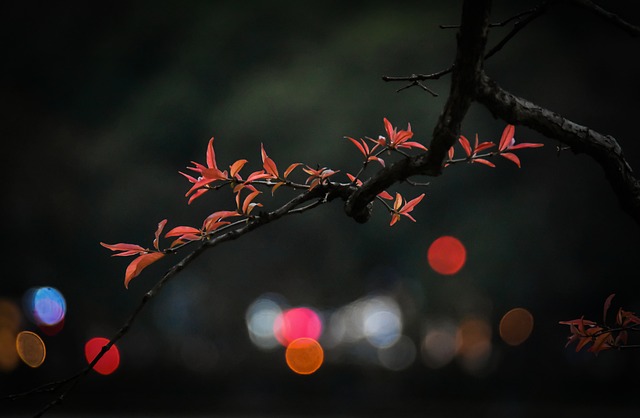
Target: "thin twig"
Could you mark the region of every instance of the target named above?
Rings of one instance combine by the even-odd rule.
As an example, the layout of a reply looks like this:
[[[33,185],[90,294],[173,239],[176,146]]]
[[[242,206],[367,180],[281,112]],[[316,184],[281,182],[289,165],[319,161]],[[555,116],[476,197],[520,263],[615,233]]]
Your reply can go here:
[[[572,2],[594,13],[600,17],[606,20],[625,31],[629,33],[630,35],[635,37],[640,36],[640,27],[629,23],[617,15],[604,9],[598,5],[589,0],[569,0]]]

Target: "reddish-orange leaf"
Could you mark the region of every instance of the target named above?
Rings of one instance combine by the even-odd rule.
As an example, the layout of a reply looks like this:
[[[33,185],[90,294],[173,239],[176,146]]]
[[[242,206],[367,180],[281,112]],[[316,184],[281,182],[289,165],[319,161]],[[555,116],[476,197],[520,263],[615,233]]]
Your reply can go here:
[[[204,232],[210,232],[215,230],[225,225],[227,225],[231,223],[227,221],[222,221],[214,222],[212,221],[205,224]]]
[[[611,294],[610,294],[605,301],[603,308],[603,323],[607,324],[606,323],[606,319],[607,313],[610,307],[612,300],[615,296],[615,293]]]
[[[454,156],[454,152],[455,152],[453,145],[449,150],[448,152],[448,156],[449,160],[452,160]]]
[[[189,189],[185,195],[187,197],[198,190],[199,189],[206,185],[215,181],[217,180],[213,178],[208,178],[202,177],[204,178],[201,178]]]
[[[514,150],[528,148],[535,148],[542,147],[545,145],[541,143],[518,143],[507,148],[510,150]]]
[[[248,161],[245,159],[240,159],[233,163],[230,167],[230,173],[229,173],[231,177],[236,177],[239,172],[242,168]]]
[[[400,211],[401,214],[408,216],[407,214],[412,211],[417,204],[425,197],[424,193],[419,196],[411,200],[404,205]]]
[[[141,255],[132,261],[128,266],[126,270],[124,284],[127,289],[128,285],[131,280],[136,277],[147,267],[151,264],[164,257],[164,253],[160,252],[154,252],[150,253]]]
[[[458,140],[461,145],[463,148],[468,158],[469,157],[470,157],[472,153],[470,143],[467,138],[462,135],[461,135]]]
[[[362,181],[358,179],[353,175],[349,173],[346,173],[347,176],[351,182],[356,184],[358,186],[362,185]]]
[[[584,320],[583,318],[579,318],[577,319],[566,321],[559,321],[559,324],[574,326],[582,326],[582,330],[584,327],[584,325],[591,326],[596,325],[596,323],[592,321],[588,320]]]
[[[398,145],[399,148],[411,148],[413,147],[422,149],[426,151],[429,150],[425,146],[417,142],[413,141],[405,141]]]
[[[261,153],[263,164],[263,166],[266,172],[267,173],[273,178],[279,178],[279,174],[275,162],[270,158],[268,156],[264,148],[263,144],[261,144]]]
[[[579,341],[576,347],[575,351],[578,352],[591,341],[591,337],[580,337]]]
[[[499,151],[503,151],[509,147],[510,146],[514,136],[515,129],[514,125],[508,124],[503,131],[499,145]]]
[[[253,172],[247,177],[246,182],[250,182],[262,179],[270,178],[274,177],[263,170],[259,170],[261,171],[257,171]]]
[[[400,219],[400,215],[397,213],[393,213],[392,216],[390,223],[390,226],[392,226]]]
[[[119,243],[115,244],[107,244],[100,241],[100,245],[104,247],[113,251],[122,251],[118,254],[113,254],[113,256],[127,256],[136,255],[142,252],[146,252],[146,249],[136,244]]]
[[[196,183],[197,181],[197,179],[192,176],[189,175],[180,171],[178,172],[185,177],[188,181],[192,183]]]
[[[377,196],[382,198],[386,200],[392,200],[394,199],[392,195],[391,195],[386,191],[381,191]]]
[[[206,232],[210,232],[222,226],[230,223],[231,222],[222,221],[222,219],[232,217],[236,217],[241,215],[236,211],[217,211],[211,214],[203,221],[203,225],[202,230]]]
[[[284,175],[285,180],[291,172],[297,167],[300,165],[302,165],[302,163],[293,163],[285,170]]]
[[[385,163],[383,159],[375,156],[371,156],[366,160],[369,161],[376,161],[381,164],[381,166],[385,167]]]
[[[172,237],[181,236],[187,234],[200,234],[201,232],[200,230],[194,227],[186,226],[179,226],[172,229],[165,234],[165,238]]]
[[[259,194],[262,193],[259,191],[255,191],[251,193],[245,198],[245,199],[242,206],[242,213],[246,215],[248,215],[252,210],[255,206],[263,206],[259,203],[252,203],[253,199]]]
[[[519,158],[514,154],[512,153],[500,153],[499,155],[511,161],[517,165],[520,169],[521,166]]]
[[[567,343],[565,344],[565,348],[567,347],[575,341],[579,339],[580,338],[579,335],[575,334],[572,334],[568,339]]]
[[[155,233],[155,237],[153,241],[153,245],[156,250],[159,250],[159,238],[167,222],[167,218],[158,223],[157,229]]]
[[[222,211],[217,211],[209,215],[205,220],[205,222],[213,220],[214,221],[218,221],[226,218],[239,216],[237,212],[236,211],[224,210],[220,210]]]
[[[614,345],[626,345],[628,340],[628,334],[626,330],[624,331],[620,331],[615,340]]]
[[[495,146],[495,143],[487,141],[476,145],[474,150],[474,154],[478,153],[485,150]]]
[[[282,182],[278,182],[273,186],[271,192],[272,190],[272,196],[273,196],[276,190],[280,187],[286,183]]]
[[[189,198],[188,202],[189,206],[194,200],[202,195],[208,191],[208,189],[204,188],[202,189],[200,189],[193,193],[191,197]]]
[[[215,153],[213,146],[214,137],[211,137],[209,142],[208,144],[206,156],[208,168],[217,168]]]
[[[474,162],[480,163],[493,168],[495,167],[495,164],[483,158],[475,158],[471,161],[473,162],[476,163]]]
[[[369,149],[365,142],[361,140],[361,143],[356,140],[355,139],[350,137],[345,137],[348,139],[353,143],[364,156],[364,157],[368,157],[369,155]]]
[[[601,334],[595,338],[593,344],[588,351],[596,353],[596,354],[601,351],[611,348],[609,342],[612,338],[610,332],[606,332]]]
[[[403,201],[403,199],[400,193],[396,193],[396,195],[393,208],[395,210],[393,211],[398,211],[402,205]]]

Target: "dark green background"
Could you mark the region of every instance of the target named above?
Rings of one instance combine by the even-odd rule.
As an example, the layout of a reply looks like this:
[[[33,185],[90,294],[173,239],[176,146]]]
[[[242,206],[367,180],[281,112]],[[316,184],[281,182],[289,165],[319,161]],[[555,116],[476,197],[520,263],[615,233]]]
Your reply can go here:
[[[474,165],[451,167],[423,191],[403,186],[391,189],[410,196],[428,194],[414,212],[416,225],[406,219],[389,229],[387,213],[378,206],[369,224],[357,224],[343,214],[340,202],[280,221],[205,254],[153,300],[121,343],[122,366],[108,378],[91,373],[55,412],[135,414],[252,414],[335,415],[524,416],[561,410],[576,414],[603,410],[636,411],[640,351],[606,352],[597,357],[563,349],[568,330],[557,322],[581,316],[599,319],[604,298],[615,292],[614,306],[640,311],[637,260],[640,253],[639,227],[621,209],[599,166],[587,156],[555,151],[558,143],[519,126],[517,140],[546,143],[543,149],[519,151],[523,169],[501,159],[495,169]],[[0,392],[4,395],[67,376],[85,365],[81,347],[90,336],[112,336],[172,262],[166,259],[149,268],[125,290],[122,284],[126,260],[113,258],[98,242],[129,242],[150,245],[157,222],[168,217],[170,226],[195,225],[213,210],[234,208],[226,193],[209,194],[187,207],[184,194],[190,186],[180,174],[192,160],[204,162],[207,140],[215,135],[218,163],[224,168],[241,157],[250,160],[246,172],[260,168],[260,142],[282,170],[292,161],[354,173],[359,168],[359,154],[344,138],[383,135],[383,116],[402,128],[411,123],[416,139],[426,145],[448,93],[449,77],[428,84],[441,95],[435,98],[417,88],[395,93],[403,85],[383,83],[380,76],[435,72],[450,66],[455,54],[455,32],[437,26],[459,22],[459,2],[440,1],[393,4],[386,2],[138,2],[18,2],[1,5],[2,73],[1,77],[3,234],[1,297],[18,302],[30,286],[53,285],[64,293],[69,309],[63,332],[45,339],[49,358],[38,370],[23,366],[0,376]],[[487,317],[493,328],[492,368],[479,375],[466,374],[456,363],[433,371],[419,361],[403,372],[392,372],[376,366],[328,360],[312,377],[298,377],[285,368],[282,350],[262,352],[250,343],[244,321],[245,308],[264,292],[278,292],[293,305],[310,305],[326,312],[378,291],[402,295],[407,334],[417,341],[427,320],[443,317],[459,320],[471,314]],[[617,137],[634,169],[640,167],[640,146],[637,140],[639,41],[586,11],[562,5],[550,9],[486,63],[486,71],[506,89],[602,133]],[[466,245],[469,258],[462,272],[448,279],[429,270],[425,255],[429,243],[442,234],[457,235]],[[497,325],[504,312],[516,306],[527,307],[536,318],[532,338],[515,349],[498,338]],[[205,375],[186,367],[178,352],[189,339],[204,339],[216,346],[216,367]],[[505,124],[474,104],[462,128],[465,136],[497,141]],[[537,2],[495,1],[493,17],[500,22]],[[0,406],[11,411],[33,413],[51,398],[39,396]],[[640,23],[634,0],[606,4],[636,25]],[[491,30],[490,46],[507,33],[508,27]],[[273,208],[266,194],[260,197],[266,208]],[[280,188],[277,199],[290,195]]]

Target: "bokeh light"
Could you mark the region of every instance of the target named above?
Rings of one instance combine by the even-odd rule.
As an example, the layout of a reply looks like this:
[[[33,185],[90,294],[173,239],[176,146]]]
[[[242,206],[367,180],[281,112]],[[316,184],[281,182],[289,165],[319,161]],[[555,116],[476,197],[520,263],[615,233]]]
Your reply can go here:
[[[0,371],[4,372],[8,372],[16,368],[19,362],[19,357],[15,347],[16,334],[6,327],[0,327]]]
[[[324,358],[324,352],[320,344],[314,338],[306,338],[302,337],[294,340],[289,343],[286,349],[285,354],[286,362],[290,369],[296,373],[304,375],[312,374],[319,369],[323,362]]]
[[[414,342],[407,335],[401,335],[393,345],[383,348],[378,349],[378,359],[381,365],[390,370],[395,371],[400,371],[405,369],[412,365],[416,358],[417,350]]]
[[[370,299],[363,306],[362,315],[364,335],[371,345],[378,348],[385,348],[394,345],[400,337],[402,332],[402,320],[399,307],[396,301],[389,297],[378,296]]]
[[[441,323],[432,325],[427,331],[422,341],[421,348],[422,361],[429,367],[435,369],[443,367],[450,363],[454,358],[456,354],[456,342],[457,328],[453,322],[449,321],[441,321]]]
[[[364,339],[371,345],[378,348],[388,347],[396,343],[402,334],[403,322],[401,311],[397,301],[391,297],[383,295],[376,295],[359,299],[335,311],[330,317],[327,332],[327,344],[333,348],[342,344],[352,344]]]
[[[254,301],[248,308],[245,315],[245,319],[250,339],[255,345],[262,349],[272,349],[279,346],[279,342],[274,333],[274,324],[277,318],[282,314],[282,310],[279,304],[269,296],[261,296]]]
[[[39,367],[44,361],[46,357],[46,347],[42,339],[36,334],[30,331],[22,331],[17,335],[15,345],[17,353],[24,363],[33,368]]]
[[[442,275],[452,275],[458,273],[464,265],[466,261],[466,250],[463,244],[457,238],[450,236],[441,236],[434,241],[429,247],[427,254],[428,263],[433,270]]]
[[[512,346],[520,345],[528,339],[533,329],[534,322],[533,315],[527,310],[523,308],[514,308],[507,312],[502,318],[499,324],[499,332],[500,336],[504,342]]]
[[[286,347],[293,341],[300,338],[309,338],[318,340],[322,332],[323,325],[319,315],[315,310],[307,307],[298,307],[286,310],[277,316],[274,321],[273,328],[273,332],[276,338],[282,345]]]
[[[48,325],[40,324],[38,327],[40,331],[44,334],[48,336],[52,336],[57,334],[63,329],[65,322],[65,318],[64,318],[59,322],[57,323],[52,325]]]
[[[463,367],[469,372],[479,372],[488,364],[491,354],[492,349],[491,336],[491,327],[485,319],[479,318],[469,318],[462,321],[458,328],[456,339],[456,344],[457,348],[456,353]]]
[[[65,299],[60,291],[52,287],[39,287],[30,289],[25,293],[24,300],[25,310],[35,324],[42,326],[52,326],[61,322],[65,318],[67,308]]]
[[[98,360],[93,369],[97,372],[104,375],[108,375],[114,372],[119,367],[120,361],[120,356],[119,351],[116,345],[112,345],[108,351]],[[104,346],[109,343],[109,339],[101,337],[96,337],[89,340],[85,345],[85,356],[88,363],[91,363],[98,355]]]
[[[20,359],[15,348],[15,344],[17,333],[21,325],[22,317],[20,309],[16,303],[8,299],[0,299],[0,371],[8,372],[14,369],[18,366]]]

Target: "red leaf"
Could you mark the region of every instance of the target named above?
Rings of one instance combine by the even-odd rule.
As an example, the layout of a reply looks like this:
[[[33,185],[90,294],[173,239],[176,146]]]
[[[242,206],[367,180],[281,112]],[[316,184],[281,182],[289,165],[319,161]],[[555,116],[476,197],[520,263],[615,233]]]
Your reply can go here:
[[[141,255],[132,261],[128,266],[126,270],[124,284],[127,289],[128,285],[131,280],[136,277],[147,267],[151,264],[164,257],[164,253],[160,252],[154,252],[150,253]]]
[[[181,236],[187,234],[199,234],[202,232],[198,229],[193,227],[187,226],[179,226],[172,229],[168,232],[165,234],[165,238],[172,237]]]
[[[364,156],[364,157],[368,157],[369,155],[369,149],[367,145],[365,144],[363,140],[362,143],[359,142],[353,138],[349,137],[347,137],[359,150]]]
[[[263,166],[266,172],[273,178],[279,178],[279,175],[277,167],[274,161],[270,158],[268,156],[264,148],[263,144],[261,144],[261,153],[263,164]]]
[[[286,179],[291,172],[298,166],[302,164],[303,163],[293,163],[288,167],[284,173],[284,178]]]
[[[187,204],[191,204],[194,200],[202,195],[208,191],[208,189],[204,188],[196,191],[195,191],[189,199]]]
[[[495,167],[495,164],[483,158],[475,158],[471,161],[474,162],[480,163],[493,168]]]
[[[495,146],[495,143],[487,141],[487,142],[480,143],[478,146],[477,144],[474,150],[474,154],[478,153],[487,149]]]
[[[278,182],[273,186],[271,192],[272,190],[272,196],[273,196],[276,190],[280,187],[286,183],[282,182]]]
[[[255,206],[262,206],[261,204],[257,203],[252,203],[253,199],[259,194],[262,192],[258,191],[255,191],[251,193],[250,193],[245,199],[242,206],[242,213],[246,215],[248,215],[252,210]]]
[[[101,242],[100,243],[102,246],[113,251],[122,251],[119,253],[111,255],[114,256],[128,256],[137,255],[148,250],[140,246],[135,244],[131,244],[121,243],[111,245]]]
[[[515,163],[519,168],[521,167],[519,158],[514,154],[512,153],[500,153],[499,155]]]
[[[206,155],[207,165],[209,168],[213,168],[217,169],[216,159],[215,156],[215,152],[213,146],[214,137],[211,137],[209,142],[208,145]]]
[[[425,146],[417,142],[413,141],[405,141],[407,142],[403,142],[397,146],[399,147],[397,148],[411,148],[413,147],[422,149],[426,151],[428,150]]]
[[[611,348],[609,342],[612,338],[610,332],[606,332],[596,337],[592,347],[587,351],[597,353],[604,350]]]
[[[452,160],[454,156],[454,152],[455,152],[453,145],[449,150],[448,152],[448,156],[449,160]]]
[[[470,157],[472,153],[471,147],[470,143],[467,138],[461,135],[458,140],[459,142],[462,146],[468,158],[469,157]]]
[[[201,178],[190,188],[184,196],[188,196],[204,186],[217,180],[219,179],[212,178],[208,178],[205,177]]]
[[[581,337],[576,347],[575,351],[578,352],[591,341],[591,337]]]
[[[273,175],[267,173],[266,174],[264,170],[259,170],[261,171],[256,171],[251,173],[247,178],[246,181],[247,183],[262,179],[269,178],[273,178]]]
[[[231,177],[236,177],[236,176],[242,168],[248,161],[245,159],[240,159],[242,160],[238,160],[231,165],[230,168],[230,173],[229,173]]]
[[[402,205],[403,199],[400,193],[396,193],[396,195],[394,205],[393,207],[394,211],[398,211]]]
[[[384,167],[385,167],[385,163],[383,159],[375,156],[371,156],[366,160],[369,161],[376,161],[382,165]]]
[[[607,324],[606,323],[606,319],[607,313],[610,307],[612,300],[615,295],[615,293],[614,293],[610,295],[609,295],[605,301],[603,309],[603,323]]]
[[[425,197],[424,193],[419,196],[406,203],[400,210],[400,213],[406,216],[408,216],[407,214],[412,211],[417,204]]]
[[[155,238],[153,242],[153,245],[156,250],[159,250],[159,238],[167,222],[167,219],[164,219],[158,224],[157,229],[155,233]]]
[[[503,151],[509,147],[514,136],[515,129],[514,125],[508,124],[503,131],[499,145],[499,151]]]
[[[519,143],[514,145],[513,145],[508,148],[510,150],[514,150],[528,148],[537,148],[542,147],[545,145],[541,143]]]
[[[381,191],[377,196],[386,200],[392,200],[394,199],[392,195],[391,195],[386,191]]]

